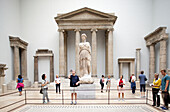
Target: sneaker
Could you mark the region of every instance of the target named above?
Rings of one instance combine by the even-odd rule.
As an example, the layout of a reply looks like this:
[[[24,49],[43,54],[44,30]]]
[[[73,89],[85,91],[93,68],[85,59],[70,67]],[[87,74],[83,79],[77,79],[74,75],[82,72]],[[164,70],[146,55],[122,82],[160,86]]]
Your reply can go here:
[[[122,101],[125,101],[123,98]]]
[[[73,101],[71,101],[71,105],[73,105]]]
[[[157,106],[153,104],[152,106]]]
[[[47,104],[48,103],[44,101],[43,104]]]
[[[118,98],[118,101],[120,101],[120,98]]]
[[[76,105],[78,103],[75,101],[74,105]]]
[[[160,107],[160,105],[157,105],[157,107]]]
[[[165,107],[160,107],[164,110],[169,110]]]

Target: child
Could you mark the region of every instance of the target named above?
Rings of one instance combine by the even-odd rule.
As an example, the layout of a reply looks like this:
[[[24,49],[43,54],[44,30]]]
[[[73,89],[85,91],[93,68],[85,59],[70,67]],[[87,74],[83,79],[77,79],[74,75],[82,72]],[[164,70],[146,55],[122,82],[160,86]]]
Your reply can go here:
[[[132,93],[135,94],[136,86],[136,84],[134,80],[132,79],[131,85]]]
[[[59,95],[60,93],[60,79],[58,75],[57,74],[55,79],[56,87],[56,93],[58,93],[58,88],[59,90]]]
[[[107,88],[106,93],[108,89],[108,87],[110,92],[111,81],[110,76],[109,74],[106,82]]]
[[[103,74],[101,80],[100,78],[101,89],[101,93],[103,93],[104,83],[104,76]]]

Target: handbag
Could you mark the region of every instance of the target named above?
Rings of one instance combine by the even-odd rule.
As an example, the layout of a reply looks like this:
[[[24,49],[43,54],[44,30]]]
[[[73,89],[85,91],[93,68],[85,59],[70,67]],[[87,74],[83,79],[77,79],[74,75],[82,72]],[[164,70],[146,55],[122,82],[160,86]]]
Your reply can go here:
[[[40,93],[41,94],[43,94],[43,90],[41,86]]]

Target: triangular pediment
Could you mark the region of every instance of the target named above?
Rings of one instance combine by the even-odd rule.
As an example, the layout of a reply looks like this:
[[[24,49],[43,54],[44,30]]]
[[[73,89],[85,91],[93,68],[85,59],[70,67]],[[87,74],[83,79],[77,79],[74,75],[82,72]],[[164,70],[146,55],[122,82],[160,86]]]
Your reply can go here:
[[[86,8],[82,8],[68,13],[62,14],[60,14],[56,17],[55,18],[56,21],[61,20],[86,20],[90,19],[88,20],[94,19],[92,20],[103,19],[109,19],[116,20],[117,17],[113,14],[106,13],[102,12],[92,9],[85,7]]]

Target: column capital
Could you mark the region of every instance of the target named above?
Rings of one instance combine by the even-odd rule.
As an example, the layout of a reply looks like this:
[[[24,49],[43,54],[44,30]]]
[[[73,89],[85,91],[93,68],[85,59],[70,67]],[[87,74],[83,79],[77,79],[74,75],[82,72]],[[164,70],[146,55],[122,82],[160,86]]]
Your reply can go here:
[[[77,28],[73,30],[76,32],[80,32],[82,30],[78,28]]]
[[[66,30],[62,29],[58,29],[59,32],[64,32]]]
[[[99,31],[95,28],[93,28],[92,27],[91,32],[95,31],[95,32]]]
[[[108,31],[114,31],[114,28],[110,28],[108,29],[106,30]]]
[[[136,51],[140,51],[141,49],[142,48],[137,48]]]

